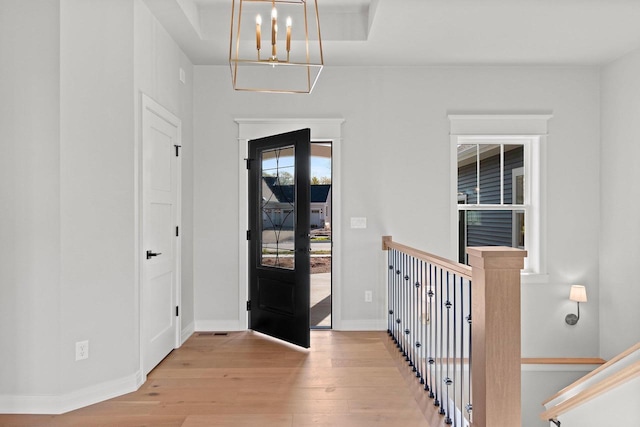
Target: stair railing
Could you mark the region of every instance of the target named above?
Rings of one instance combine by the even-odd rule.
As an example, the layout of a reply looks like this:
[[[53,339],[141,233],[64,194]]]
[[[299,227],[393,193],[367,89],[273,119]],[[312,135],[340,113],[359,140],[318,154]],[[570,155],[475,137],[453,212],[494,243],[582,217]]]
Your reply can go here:
[[[388,251],[388,332],[410,368],[446,424],[463,427],[512,427],[521,424],[520,379],[520,272],[524,264],[525,251],[503,247],[479,247],[467,249],[470,266],[465,265],[394,242],[391,236],[383,236],[382,250]]]

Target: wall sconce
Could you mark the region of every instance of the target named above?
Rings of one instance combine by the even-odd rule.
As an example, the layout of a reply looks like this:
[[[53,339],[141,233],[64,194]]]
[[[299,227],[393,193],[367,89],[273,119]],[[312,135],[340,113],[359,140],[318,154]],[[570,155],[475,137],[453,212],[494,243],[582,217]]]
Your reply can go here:
[[[565,318],[565,322],[569,325],[576,325],[580,317],[580,313],[579,306],[580,302],[587,302],[587,298],[586,291],[585,287],[580,285],[572,285],[569,299],[573,301],[577,302],[577,314],[568,314]]]

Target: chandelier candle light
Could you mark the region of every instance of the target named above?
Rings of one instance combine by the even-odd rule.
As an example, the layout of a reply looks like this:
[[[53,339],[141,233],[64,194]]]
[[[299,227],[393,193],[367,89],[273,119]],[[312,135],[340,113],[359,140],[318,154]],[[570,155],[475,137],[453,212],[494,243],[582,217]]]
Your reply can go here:
[[[232,0],[231,35],[229,59],[234,89],[244,91],[287,93],[309,93],[313,90],[323,66],[322,45],[318,15],[317,0]],[[262,28],[264,15],[270,16],[271,55],[262,56]],[[283,38],[278,32],[278,16],[285,16],[286,31]],[[286,56],[278,57],[278,46],[281,50],[284,44]],[[255,34],[247,24],[255,22]]]

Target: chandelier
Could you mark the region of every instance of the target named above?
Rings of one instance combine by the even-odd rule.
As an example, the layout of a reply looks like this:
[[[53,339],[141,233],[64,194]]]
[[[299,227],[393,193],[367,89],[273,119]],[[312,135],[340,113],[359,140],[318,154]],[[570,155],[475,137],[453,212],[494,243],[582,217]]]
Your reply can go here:
[[[317,0],[232,0],[231,29],[229,60],[234,90],[243,91],[283,93],[311,93],[323,68],[323,57],[318,12]]]

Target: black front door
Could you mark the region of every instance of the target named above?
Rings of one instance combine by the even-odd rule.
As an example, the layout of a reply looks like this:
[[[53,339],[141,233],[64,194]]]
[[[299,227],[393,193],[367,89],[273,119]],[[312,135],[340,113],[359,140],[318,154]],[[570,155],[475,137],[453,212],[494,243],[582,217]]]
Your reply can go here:
[[[249,141],[249,239],[249,328],[306,348],[310,346],[309,312],[310,292],[309,232],[310,228],[310,128]]]

